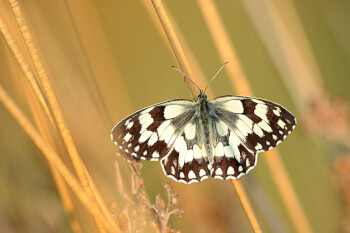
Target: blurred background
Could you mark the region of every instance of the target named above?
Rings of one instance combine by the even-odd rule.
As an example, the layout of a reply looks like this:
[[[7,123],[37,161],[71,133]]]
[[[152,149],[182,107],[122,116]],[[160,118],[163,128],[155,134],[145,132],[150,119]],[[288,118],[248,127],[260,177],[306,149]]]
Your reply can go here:
[[[277,148],[284,167],[276,167],[268,159],[269,154],[260,154],[257,167],[241,180],[264,232],[350,232],[350,144],[348,105],[350,98],[350,0],[307,0],[255,0],[211,1],[200,0],[196,1],[162,1],[193,69],[193,78],[202,88],[225,61],[230,62],[211,85],[210,97],[240,93],[240,86],[233,81],[230,70],[238,63],[254,96],[279,103],[293,113],[299,121],[295,131]],[[141,108],[166,100],[190,97],[181,75],[169,67],[178,65],[150,1],[94,0],[75,1],[59,0],[19,0],[19,4],[53,88],[74,141],[81,157],[107,204],[113,203],[120,209],[120,193],[113,164],[117,160],[125,190],[131,190],[130,172],[124,159],[116,156],[116,149],[109,136],[111,128],[124,117]],[[46,159],[6,109],[0,103],[0,232],[72,232],[69,218],[63,206]],[[141,173],[147,194],[153,204],[157,193],[167,200],[164,184],[170,182],[181,201],[175,207],[183,210],[182,218],[171,216],[169,223],[172,228],[185,232],[253,232],[231,182],[209,179],[197,184],[185,185],[165,177],[159,162],[143,162]],[[2,35],[0,42],[0,85],[5,89],[28,118],[40,129],[48,122],[32,92],[22,71]],[[21,35],[9,2],[0,0],[0,15],[22,52],[30,67],[34,67]],[[83,232],[98,232],[93,219],[71,192],[75,205],[73,214],[78,221]],[[68,167],[72,167],[59,137],[51,128],[51,143]],[[294,201],[295,196],[302,215],[288,207],[288,200]],[[280,169],[289,179],[291,186],[278,179]],[[306,223],[307,229],[297,225],[299,217]]]

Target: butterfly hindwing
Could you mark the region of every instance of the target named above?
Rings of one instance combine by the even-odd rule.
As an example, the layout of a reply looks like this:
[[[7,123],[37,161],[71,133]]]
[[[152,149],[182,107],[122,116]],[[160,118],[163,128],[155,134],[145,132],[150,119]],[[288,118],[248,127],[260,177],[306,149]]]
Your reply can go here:
[[[180,182],[187,183],[198,182],[207,178],[210,176],[210,173],[207,166],[207,160],[203,152],[203,134],[200,120],[198,115],[193,115],[191,119],[187,122],[183,129],[181,133],[177,138],[168,154],[162,161],[162,167],[165,174],[169,177],[175,180]]]
[[[171,101],[163,102],[140,110],[129,116],[121,121],[112,129],[111,136],[112,139],[119,149],[133,156],[138,159],[153,160],[161,160],[168,152],[177,137],[178,133],[185,123],[182,119],[186,118],[194,102],[187,100],[173,100]]]
[[[248,141],[244,143],[244,139],[242,133],[238,129],[231,125],[227,125],[225,122],[219,119],[212,125],[216,129],[217,135],[213,137],[214,145],[214,163],[209,165],[212,177],[226,180],[227,179],[236,179],[245,174],[255,166],[257,157],[256,156],[256,150],[251,150],[247,145]]]
[[[180,153],[175,150],[173,150],[169,155],[164,158],[161,162],[164,173],[169,177],[179,182],[188,183],[198,182],[203,180],[209,177],[210,175],[207,165],[203,157],[200,159],[193,159],[189,162],[190,161],[184,161],[183,163],[179,161],[180,157]],[[187,150],[185,155],[187,159],[192,158],[194,154],[193,150]],[[200,149],[195,156],[202,157]],[[190,152],[193,155],[189,155]]]

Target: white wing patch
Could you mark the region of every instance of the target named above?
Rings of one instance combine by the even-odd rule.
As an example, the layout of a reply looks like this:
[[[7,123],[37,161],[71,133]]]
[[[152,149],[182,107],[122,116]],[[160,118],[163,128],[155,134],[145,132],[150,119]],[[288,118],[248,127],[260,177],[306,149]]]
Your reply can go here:
[[[226,124],[220,121],[219,120],[216,124],[216,128],[218,133],[220,136],[224,136],[227,135],[228,131],[228,128]]]
[[[231,109],[229,110],[231,111],[238,114],[242,114],[244,110],[242,103],[240,100],[230,100],[224,103],[224,107],[227,109]]]
[[[224,147],[222,142],[219,142],[216,147],[215,152],[215,156],[218,157],[223,157],[224,155]]]
[[[188,123],[185,127],[184,130],[186,139],[189,140],[191,140],[195,138],[196,134],[196,125],[192,123]]]
[[[268,108],[266,104],[259,104],[261,103],[257,104],[254,111],[255,115],[256,115],[262,119],[263,120],[267,122],[268,122],[267,115]]]
[[[175,105],[169,105],[165,107],[164,112],[164,118],[167,119],[171,119],[176,117],[182,114],[185,110],[184,106],[180,105],[173,104]]]

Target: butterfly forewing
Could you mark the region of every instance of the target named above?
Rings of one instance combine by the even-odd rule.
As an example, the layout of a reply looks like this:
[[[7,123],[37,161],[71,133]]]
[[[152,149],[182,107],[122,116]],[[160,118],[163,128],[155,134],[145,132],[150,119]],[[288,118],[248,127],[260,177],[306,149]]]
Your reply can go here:
[[[262,99],[240,96],[225,96],[214,99],[213,103],[214,105],[221,113],[220,117],[224,121],[238,134],[243,142],[250,151],[261,152],[266,151],[274,147],[288,136],[296,126],[296,121],[293,115],[280,105]]]
[[[193,107],[194,102],[187,100],[173,100],[156,104],[138,111],[119,122],[113,129],[110,136],[119,149],[133,156],[138,159],[153,160],[160,160],[166,155],[185,124],[185,120]]]

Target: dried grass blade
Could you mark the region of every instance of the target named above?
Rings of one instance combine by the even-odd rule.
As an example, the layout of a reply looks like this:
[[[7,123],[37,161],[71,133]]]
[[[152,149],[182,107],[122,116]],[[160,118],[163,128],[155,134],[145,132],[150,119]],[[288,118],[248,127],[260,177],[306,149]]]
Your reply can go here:
[[[198,0],[198,4],[200,7],[207,23],[212,36],[223,62],[224,61],[228,61],[231,63],[227,67],[229,75],[231,79],[233,85],[236,89],[236,92],[241,95],[246,95],[250,96],[252,92],[249,84],[241,67],[241,65],[234,49],[230,42],[228,35],[225,29],[214,4],[212,1],[206,1]],[[257,220],[253,210],[250,205],[249,201],[246,195],[243,187],[239,181],[232,180],[232,183],[242,204],[247,215],[254,232],[262,232],[261,228]]]
[[[173,49],[176,56],[179,62],[182,66],[180,67],[188,67],[188,63],[182,48],[178,40],[173,28],[171,24],[168,16],[161,1],[159,0],[152,0],[152,2],[160,20],[163,26],[163,28]],[[255,232],[262,232],[259,225],[254,213],[252,209],[248,208],[249,202],[247,197],[246,196],[242,186],[237,184],[237,186],[235,185],[233,186],[239,188],[239,190],[236,190],[240,198],[240,200],[244,200],[244,204],[242,203],[250,221],[253,228]],[[192,92],[192,95],[196,96],[198,96],[193,94],[196,94]]]
[[[311,233],[313,232],[309,224],[302,208],[299,202],[297,195],[294,190],[288,175],[281,160],[280,156],[275,149],[265,152],[268,166],[273,175],[272,176],[279,192],[280,192],[282,198],[287,208],[291,218],[298,232],[307,233]]]
[[[54,165],[50,163],[50,169],[52,172],[53,177],[55,181],[56,186],[58,190],[63,203],[63,205],[65,209],[68,214],[71,228],[74,233],[82,233],[81,227],[79,222],[76,217],[75,219],[74,212],[74,205],[70,196],[68,188],[64,181],[64,180],[61,175],[57,170]]]
[[[174,30],[173,26],[172,26],[166,11],[161,0],[152,0],[152,3],[165,32],[172,48],[176,58],[182,70],[187,76],[192,77],[193,77],[192,71],[187,59],[187,58]],[[191,83],[186,81],[187,85],[188,85],[192,95],[196,99],[199,93],[198,89]]]
[[[212,1],[208,1],[198,0],[203,13],[215,42],[219,52],[223,56],[234,56],[234,62],[238,61],[235,57],[233,48],[229,41],[227,32],[224,28],[223,24],[215,7]],[[271,163],[273,162],[271,158],[268,159],[269,166],[275,168],[271,170],[273,172],[275,180],[277,187],[282,182],[281,177],[285,177],[286,183],[284,183],[284,187],[288,186],[287,189],[290,190],[294,190],[291,182],[287,176],[283,176],[276,171],[280,171],[287,175],[284,166],[280,163],[274,163],[273,167]],[[238,80],[234,82],[236,87],[237,93],[244,95],[252,95],[252,92],[246,79],[243,72],[235,74],[238,76]],[[293,213],[289,212],[289,213],[293,221],[297,218],[294,217],[295,214],[299,215],[297,219],[301,219],[304,224],[302,224],[308,228],[304,229],[311,229],[305,215],[304,215],[298,198],[295,193],[296,192],[291,192],[289,195],[293,196],[294,204],[298,206],[299,212]],[[279,190],[283,200],[288,200],[285,192],[282,192],[280,188]],[[279,157],[279,152],[275,149],[273,153],[277,155],[273,158]],[[230,72],[231,79],[235,79],[233,72]],[[286,206],[290,205],[290,202],[286,201],[285,204]],[[295,226],[299,224],[298,222],[294,221]],[[231,48],[233,52],[226,52],[231,50]],[[241,67],[240,65],[236,65],[236,67]]]
[[[56,153],[47,143],[41,136],[29,120],[25,116],[13,101],[8,95],[4,89],[0,85],[0,100],[4,105],[10,113],[13,116],[23,129],[38,147],[42,151],[44,155],[51,164],[54,165],[57,170],[60,174],[65,180],[69,186],[79,199],[86,207],[103,225],[108,231],[113,232],[119,232],[119,229],[112,225],[111,222],[107,221],[105,217],[101,212],[96,204],[91,198],[87,196],[74,176],[65,165]]]
[[[68,214],[71,227],[74,233],[81,233],[82,231],[78,220],[74,215],[74,205],[70,194],[67,186],[59,172],[56,169],[54,165],[49,162],[50,170],[62,201],[64,208]],[[33,92],[29,88],[26,84],[27,95],[28,101],[33,114],[35,123],[37,126],[38,130],[42,136],[57,153],[57,148],[55,145],[52,133],[45,116],[41,109],[39,104]]]
[[[191,76],[191,79],[194,80],[199,87],[205,87],[208,81],[207,81],[203,72],[199,64],[194,55],[183,36],[178,26],[177,25],[176,21],[174,21],[172,16],[170,12],[167,12],[168,17],[173,27],[176,32],[176,34],[183,48],[186,52],[186,56],[191,67],[192,73],[195,76]],[[168,41],[163,32],[164,31],[162,27],[159,23],[159,19],[158,19],[153,7],[148,1],[141,1],[143,4],[147,12],[150,16],[163,40],[167,43],[168,43]],[[213,91],[209,88],[208,88],[206,92],[206,93],[208,97],[213,97],[214,95]],[[167,46],[170,50],[171,50],[171,46]]]
[[[60,106],[59,106],[51,85],[48,78],[39,56],[28,27],[26,23],[17,0],[9,0],[9,4],[10,3],[23,37],[27,46],[35,66],[38,72],[40,81],[42,85],[45,96],[47,98],[49,105],[52,110],[55,121],[65,144],[69,154],[77,175],[85,191],[89,197],[93,197],[96,201],[101,209],[108,209],[100,197],[100,195],[96,196],[97,190],[92,191],[89,185],[93,183],[93,180],[87,175],[87,171],[78,153],[72,137],[66,125]],[[100,231],[103,231],[103,227],[96,221]],[[116,227],[116,223],[112,220],[110,223]],[[110,220],[113,219],[109,216],[105,216]]]
[[[231,179],[232,183],[236,191],[242,205],[244,209],[247,214],[249,220],[255,233],[261,233],[262,231],[252,208],[247,197],[247,196],[241,183],[239,180],[235,180]]]
[[[3,19],[1,15],[0,16],[0,30],[6,42],[23,72],[37,97],[41,105],[51,122],[53,123],[52,114],[49,109],[46,99],[44,98],[43,91],[40,86],[38,80],[36,80],[34,76],[32,71],[29,66],[26,62],[23,55],[20,51],[19,48],[13,38],[6,25],[5,24]]]
[[[249,0],[241,2],[245,8],[254,25],[277,68],[290,93],[299,109],[301,110],[323,95],[324,90],[322,90],[323,86],[322,81],[321,74],[304,31],[295,8],[290,0],[276,1],[271,0],[267,1],[261,1],[257,2]]]
[[[232,84],[236,89],[237,95],[244,95],[251,96],[252,94],[251,88],[248,82],[245,74],[241,64],[238,57],[237,57],[235,49],[231,42],[227,32],[220,17],[216,7],[212,0],[197,0],[199,6],[204,18],[205,19],[214,42],[221,58],[222,62],[229,62],[229,66],[225,67],[229,75]]]

